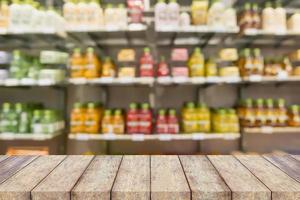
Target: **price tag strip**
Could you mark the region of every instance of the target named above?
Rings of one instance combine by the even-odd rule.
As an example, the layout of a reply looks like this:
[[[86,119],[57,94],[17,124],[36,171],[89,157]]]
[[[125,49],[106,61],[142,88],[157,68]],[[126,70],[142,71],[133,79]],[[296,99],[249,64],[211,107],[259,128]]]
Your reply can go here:
[[[144,141],[145,139],[145,138],[144,134],[132,134],[132,138],[131,136],[132,141],[138,141],[136,142],[140,141]]]

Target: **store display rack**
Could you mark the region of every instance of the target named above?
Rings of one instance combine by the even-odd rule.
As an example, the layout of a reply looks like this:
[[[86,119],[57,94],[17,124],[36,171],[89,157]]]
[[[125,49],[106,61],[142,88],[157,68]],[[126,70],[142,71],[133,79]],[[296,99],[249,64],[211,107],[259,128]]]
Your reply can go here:
[[[0,140],[28,140],[39,141],[50,140],[58,136],[63,134],[63,132],[61,131],[50,134],[42,133],[37,134],[27,133],[0,133]]]

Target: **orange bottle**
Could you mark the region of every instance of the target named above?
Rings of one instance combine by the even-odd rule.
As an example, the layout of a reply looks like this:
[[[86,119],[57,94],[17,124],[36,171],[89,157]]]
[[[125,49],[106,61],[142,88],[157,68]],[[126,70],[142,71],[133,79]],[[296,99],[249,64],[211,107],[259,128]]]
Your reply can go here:
[[[124,117],[121,110],[117,109],[118,110],[115,110],[113,118],[113,129],[115,134],[124,134],[125,130],[125,124]]]
[[[102,77],[115,77],[116,71],[115,67],[110,57],[106,57],[103,64],[102,69]]]
[[[75,103],[73,107],[73,109],[71,113],[71,117],[70,132],[73,133],[81,133],[85,131],[85,124],[84,126],[85,118],[85,111],[82,104],[80,103]]]
[[[85,67],[85,60],[81,54],[81,52],[80,48],[75,48],[74,51],[70,61],[71,69],[71,73],[70,71],[71,78],[82,78],[84,77]]]
[[[99,111],[95,103],[88,103],[86,112],[85,117],[85,132],[87,133],[96,134],[94,133],[99,133],[100,129],[100,121],[101,119]]]
[[[3,0],[2,2],[1,0],[0,7],[0,30],[2,30],[6,31],[8,27],[9,19],[9,7],[8,2],[7,0]]]
[[[102,121],[102,127],[101,125],[102,131],[100,131],[104,134],[114,133],[113,132],[113,120],[111,110],[105,110],[104,115]]]
[[[100,61],[96,55],[94,49],[92,48],[88,48],[87,51],[85,59],[86,60],[85,77],[89,79],[100,77],[101,64]]]

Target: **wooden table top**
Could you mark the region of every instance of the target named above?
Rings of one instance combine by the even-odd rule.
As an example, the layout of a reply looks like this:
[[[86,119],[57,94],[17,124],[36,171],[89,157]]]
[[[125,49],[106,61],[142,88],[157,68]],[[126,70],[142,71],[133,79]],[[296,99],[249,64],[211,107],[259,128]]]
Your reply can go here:
[[[77,200],[102,199],[125,200],[129,199],[138,200],[150,199],[155,200],[188,200],[192,199],[203,200],[272,200],[300,200],[300,156],[293,155],[273,156],[269,155],[261,156],[253,156],[240,155],[236,156],[9,156],[0,156],[0,200],[24,200],[28,199],[41,200],[47,199],[56,200],[73,199]]]

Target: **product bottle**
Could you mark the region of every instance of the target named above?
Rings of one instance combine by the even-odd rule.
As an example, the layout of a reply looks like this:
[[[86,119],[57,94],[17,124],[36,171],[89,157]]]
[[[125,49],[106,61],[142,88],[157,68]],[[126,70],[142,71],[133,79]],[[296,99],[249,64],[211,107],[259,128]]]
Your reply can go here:
[[[289,108],[288,121],[288,125],[292,127],[300,127],[300,117],[299,106],[297,105],[293,105]]]
[[[188,62],[188,64],[190,72],[190,76],[193,77],[197,77],[206,75],[205,74],[204,69],[204,57],[202,53],[200,48],[195,48],[193,53],[190,58]]]
[[[159,0],[157,4],[155,6],[155,26],[157,31],[160,28],[165,28],[163,27],[167,26],[168,22],[167,9],[167,3],[166,5],[165,0]]]
[[[100,121],[101,119],[99,111],[95,103],[88,103],[87,106],[85,117],[85,131],[86,133],[90,133],[94,134],[99,133],[100,129]]]
[[[261,18],[259,13],[258,6],[257,4],[253,4],[252,9],[252,23],[251,27],[255,29],[260,29],[261,27]]]
[[[114,9],[112,4],[108,4],[104,12],[104,19],[106,28],[108,28],[108,29],[116,27],[116,23],[115,25],[116,21],[114,20],[115,18],[115,9]]]
[[[275,11],[272,7],[272,4],[269,2],[267,2],[264,9],[263,8],[262,15],[262,26],[263,30],[268,32],[272,32],[276,30],[277,30],[277,23],[275,17]]]
[[[197,126],[197,132],[203,133],[209,133],[211,129],[210,112],[210,111],[206,104],[200,103],[202,104],[197,105],[195,112],[196,112]]]
[[[116,12],[118,17],[118,27],[122,30],[126,30],[128,25],[127,9],[126,9],[124,4],[119,4],[117,10],[116,8]]]
[[[85,73],[85,59],[83,57],[79,48],[75,48],[70,61],[71,66],[71,78],[83,78]]]
[[[267,99],[266,102],[265,112],[266,122],[266,126],[271,126],[271,127],[276,125],[276,120],[274,111],[274,107],[273,100],[271,99]]]
[[[250,3],[246,3],[244,6],[244,9],[241,15],[239,22],[240,28],[242,32],[245,30],[252,28],[253,28],[252,25],[252,20],[253,18],[251,12],[251,5]]]
[[[82,104],[80,103],[75,103],[71,112],[71,117],[70,122],[71,120],[70,128],[70,132],[73,133],[83,133],[85,130],[85,109],[84,109]],[[36,118],[38,118],[38,112],[37,112],[33,115],[36,115]]]
[[[184,108],[182,112],[183,128],[184,133],[192,133],[197,132],[197,117],[195,108],[195,104],[191,102],[189,102]]]
[[[102,72],[101,76],[104,77],[111,77],[111,78],[115,77],[116,71],[115,67],[110,57],[106,57],[104,60],[104,62],[102,68]]]
[[[218,75],[218,71],[217,64],[215,60],[216,59],[210,58],[209,58],[205,64],[205,73],[206,77],[216,77]]]
[[[169,4],[167,6],[168,23],[168,24],[170,28],[175,30],[178,29],[179,25],[180,15],[180,7],[176,0],[170,0]]]
[[[3,103],[2,108],[1,117],[0,126],[0,130],[2,133],[5,132],[13,133],[17,133],[18,129],[18,122],[17,120],[18,116],[14,110],[13,109],[11,104],[9,103]]]
[[[44,114],[41,121],[43,133],[46,134],[53,134],[55,131],[55,115],[53,110],[44,110]]]
[[[113,124],[112,111],[110,110],[106,110],[104,111],[104,115],[103,117],[101,126],[102,130],[101,132],[104,134],[112,134],[114,133]]]
[[[14,50],[13,53],[13,58],[10,64],[9,72],[9,76],[10,78],[19,79],[24,78],[26,74],[25,66],[25,62],[23,57],[20,51],[18,50]]]
[[[137,106],[137,104],[133,103],[131,103],[129,107],[129,109],[126,116],[126,125],[127,133],[130,134],[135,134],[139,133],[139,114]]]
[[[207,23],[208,25],[209,26],[217,28],[222,28],[224,27],[223,20],[224,15],[225,11],[225,5],[221,1],[217,0],[213,2],[209,10],[208,11]]]
[[[229,30],[233,28],[237,27],[237,17],[236,10],[234,8],[230,7],[226,9],[225,8],[224,13],[222,20],[223,19],[222,25],[223,23],[223,27]]]
[[[245,110],[244,119],[242,121],[242,126],[245,127],[254,127],[255,125],[255,115],[254,110],[253,103],[252,99],[246,99],[245,102]]]
[[[179,23],[180,27],[185,28],[185,27],[189,27],[191,25],[191,21],[190,16],[187,12],[182,12],[180,15]]]
[[[129,12],[130,22],[134,24],[139,24],[143,22],[143,16],[144,4],[143,0],[127,0],[127,3]]]
[[[280,0],[278,0],[276,3],[276,7],[274,11],[274,19],[275,21],[273,22],[275,27],[274,26],[274,30],[279,31],[277,32],[285,33],[287,30],[287,14],[285,9],[283,8]]]
[[[21,32],[30,32],[31,19],[34,8],[32,5],[32,1],[30,0],[25,0],[25,2],[21,4],[22,7],[20,12],[21,16],[21,21],[20,28]]]
[[[104,25],[104,20],[103,11],[99,4],[98,0],[92,0],[87,4],[88,14],[88,19],[87,19],[89,26],[89,28],[93,30],[98,29]]]
[[[284,99],[278,99],[276,103],[275,109],[274,113],[275,111],[276,121],[276,126],[281,127],[282,127],[286,126],[287,122],[287,112],[286,108],[285,101]]]
[[[264,65],[264,59],[261,54],[260,49],[256,48],[254,50],[253,65],[252,74],[261,75],[263,75]]]
[[[141,109],[139,113],[139,133],[146,134],[151,134],[152,132],[152,113],[150,109],[150,107],[148,103],[143,103],[141,107]]]
[[[163,77],[170,76],[170,70],[168,64],[167,64],[164,56],[161,56],[160,63],[158,65],[157,72],[157,76],[159,77]]]
[[[93,48],[89,48],[87,49],[86,58],[86,62],[85,77],[89,79],[96,78],[100,76],[101,69],[101,65],[99,60],[95,53],[94,49]]]
[[[176,110],[172,109],[170,110],[169,111],[167,120],[168,124],[168,133],[171,134],[178,134],[179,132],[179,124],[178,119],[176,114]]]
[[[42,122],[41,123],[42,118],[42,114],[43,114],[42,110],[34,110],[33,112],[33,116],[31,122],[31,131],[34,135],[35,134],[43,133]],[[73,132],[71,131],[71,133],[75,133]]]
[[[242,68],[243,68],[243,74],[244,76],[248,76],[252,75],[253,71],[253,58],[252,58],[250,49],[246,48],[245,50],[244,48],[244,64]]]
[[[207,18],[208,6],[209,2],[206,0],[193,0],[192,3],[191,9],[192,21],[193,25],[205,25],[207,22]]]
[[[150,53],[150,49],[148,48],[144,48],[144,53],[140,59],[140,77],[154,77],[154,61],[152,55]]]
[[[74,2],[74,0],[65,0],[65,2],[63,6],[63,15],[66,22],[66,25],[68,30],[72,30],[76,28],[75,25],[77,23],[75,23],[77,16],[76,10],[77,5]]]
[[[22,7],[19,0],[13,0],[13,3],[9,5],[9,11],[10,15],[9,20],[9,31],[12,32],[19,32],[19,26],[21,22],[21,19],[20,12],[22,8]]]
[[[31,132],[30,128],[31,120],[31,114],[29,110],[27,109],[27,105],[25,105],[23,110],[22,111],[18,116],[19,116],[18,119],[19,123],[18,124],[18,132],[21,133],[29,133]]]
[[[89,14],[89,7],[85,0],[79,0],[79,3],[77,5],[77,11],[78,13],[77,18],[77,22],[76,22],[78,25],[80,29],[80,30],[84,30],[90,27],[88,26],[90,25],[88,20],[90,12]]]
[[[9,8],[7,0],[2,0],[0,4],[0,32],[6,32],[8,28],[9,22],[10,13],[9,12]]]
[[[158,114],[156,121],[156,133],[159,134],[167,134],[168,132],[168,123],[165,110],[161,109]]]
[[[113,118],[113,125],[114,133],[117,134],[124,134],[125,130],[125,124],[123,115],[121,110],[120,109],[116,109],[118,110],[115,110]]]
[[[258,127],[264,126],[266,121],[264,109],[264,104],[263,99],[257,99],[255,103],[255,120],[256,118],[255,122],[255,126]]]

